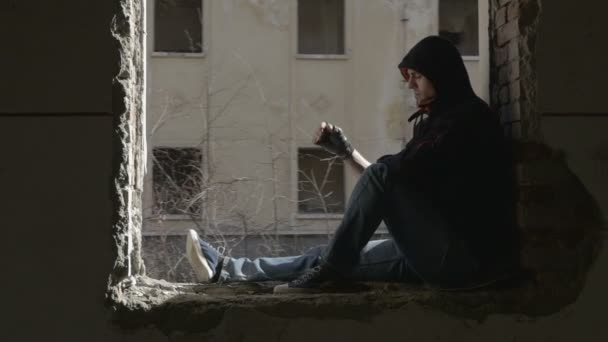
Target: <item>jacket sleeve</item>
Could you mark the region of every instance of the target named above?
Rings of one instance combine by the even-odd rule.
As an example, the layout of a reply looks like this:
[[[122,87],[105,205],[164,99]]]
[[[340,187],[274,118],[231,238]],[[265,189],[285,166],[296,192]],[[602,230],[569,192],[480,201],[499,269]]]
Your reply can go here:
[[[433,128],[433,131],[421,138],[411,142],[408,146],[397,154],[382,156],[377,162],[386,164],[389,168],[389,174],[396,176],[403,180],[409,180],[417,182],[426,180],[431,176],[454,176],[466,168],[478,149],[482,139],[483,129],[478,121],[472,120],[467,116],[463,116],[455,120],[446,121]]]

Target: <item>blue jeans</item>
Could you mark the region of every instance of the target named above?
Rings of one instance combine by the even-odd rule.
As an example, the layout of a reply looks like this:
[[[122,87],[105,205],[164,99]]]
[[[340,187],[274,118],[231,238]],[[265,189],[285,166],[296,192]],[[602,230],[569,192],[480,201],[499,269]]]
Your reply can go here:
[[[472,255],[465,241],[459,240],[450,233],[450,226],[434,208],[431,201],[422,194],[407,190],[399,181],[389,179],[388,170],[385,164],[375,163],[365,169],[354,188],[349,200],[342,220],[328,246],[315,248],[300,256],[249,259],[245,258],[225,258],[220,280],[232,281],[237,280],[257,281],[264,280],[289,280],[294,278],[323,261],[329,264],[346,278],[363,281],[389,281],[420,282],[443,287],[471,286],[479,270],[479,263]],[[393,239],[369,241],[382,220],[385,223]]]
[[[281,257],[264,257],[252,259],[248,258],[225,258],[219,280],[220,282],[241,281],[261,281],[274,280],[289,281],[299,276],[309,269],[319,265],[327,251],[327,246],[320,246],[309,249],[304,255]],[[367,281],[416,281],[416,277],[408,272],[407,260],[392,239],[369,241],[360,253],[359,262],[347,273],[346,277],[352,280]]]

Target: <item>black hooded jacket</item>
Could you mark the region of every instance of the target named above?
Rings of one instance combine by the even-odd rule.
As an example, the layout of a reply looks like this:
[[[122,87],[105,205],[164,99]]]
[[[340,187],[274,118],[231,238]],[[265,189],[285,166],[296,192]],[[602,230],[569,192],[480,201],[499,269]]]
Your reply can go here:
[[[403,187],[405,191],[415,191],[429,200],[444,216],[452,228],[451,234],[455,238],[466,241],[483,266],[490,267],[508,259],[514,252],[516,236],[512,219],[512,170],[506,142],[498,116],[474,93],[463,61],[457,49],[448,41],[440,37],[432,36],[424,39],[414,46],[399,65],[400,70],[413,69],[428,78],[435,88],[436,96],[429,108],[420,110],[412,115],[409,120],[415,120],[413,137],[399,153],[382,157],[377,161],[388,166],[390,179],[395,186]]]

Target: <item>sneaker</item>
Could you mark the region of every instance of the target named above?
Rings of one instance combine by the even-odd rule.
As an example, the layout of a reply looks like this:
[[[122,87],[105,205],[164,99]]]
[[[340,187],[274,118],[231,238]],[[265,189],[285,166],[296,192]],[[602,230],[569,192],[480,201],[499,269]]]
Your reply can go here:
[[[326,287],[326,284],[341,280],[337,272],[328,265],[323,264],[315,267],[308,270],[299,277],[289,283],[275,286],[273,291],[275,294],[288,293],[318,293],[323,292]]]
[[[191,229],[187,233],[186,250],[186,256],[199,282],[211,282],[216,274],[217,267],[221,258],[220,253],[208,243],[200,239],[198,234],[195,230]]]

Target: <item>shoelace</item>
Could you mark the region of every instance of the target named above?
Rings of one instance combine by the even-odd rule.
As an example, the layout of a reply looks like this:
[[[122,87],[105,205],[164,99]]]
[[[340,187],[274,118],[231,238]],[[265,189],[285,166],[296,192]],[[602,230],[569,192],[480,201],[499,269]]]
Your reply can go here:
[[[321,266],[317,266],[313,268],[304,273],[303,275],[293,281],[294,286],[295,285],[300,285],[309,281],[316,277],[321,271]]]

